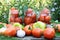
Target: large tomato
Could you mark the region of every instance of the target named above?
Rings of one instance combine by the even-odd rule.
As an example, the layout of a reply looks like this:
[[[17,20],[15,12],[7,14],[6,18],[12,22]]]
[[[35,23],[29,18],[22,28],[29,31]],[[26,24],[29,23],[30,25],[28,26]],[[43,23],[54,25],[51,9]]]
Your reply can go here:
[[[7,28],[4,33],[6,36],[12,36],[12,37],[16,35],[16,29],[12,27],[8,28]]]
[[[55,30],[52,28],[46,28],[44,31],[44,37],[48,39],[50,39],[54,38],[55,34]]]
[[[32,18],[30,17],[25,17],[24,19],[24,23],[27,25],[32,23]]]
[[[42,30],[39,28],[34,29],[32,30],[32,34],[33,36],[38,38],[41,37],[42,34]]]
[[[28,36],[32,34],[32,25],[30,24],[31,25],[27,25],[24,27],[24,31],[26,32],[26,36],[27,34]]]
[[[23,23],[22,22],[22,18],[17,18],[19,17],[15,18],[15,22]]]

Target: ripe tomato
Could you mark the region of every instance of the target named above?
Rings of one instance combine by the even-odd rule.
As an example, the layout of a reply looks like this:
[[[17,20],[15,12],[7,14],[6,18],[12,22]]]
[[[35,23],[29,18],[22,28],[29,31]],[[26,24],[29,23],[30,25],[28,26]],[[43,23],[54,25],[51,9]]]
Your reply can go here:
[[[24,27],[24,31],[27,33],[25,34],[29,36],[30,34],[31,36],[32,30],[32,25],[27,25]]]
[[[27,25],[32,23],[32,18],[30,17],[25,17],[24,19],[24,23]]]
[[[32,30],[32,34],[33,36],[38,38],[41,37],[42,34],[42,30],[39,28],[34,29]]]
[[[45,19],[46,22],[48,22],[52,19],[51,18],[50,16],[46,16]]]
[[[46,28],[44,31],[44,37],[48,39],[52,39],[55,35],[55,30],[52,28]]]
[[[16,35],[16,29],[12,27],[9,28],[8,27],[4,33],[6,36],[12,36],[12,37]]]
[[[14,22],[15,20],[15,18],[14,17],[10,17],[10,22]]]
[[[17,22],[22,23],[22,19],[17,17],[15,20],[15,22]]]

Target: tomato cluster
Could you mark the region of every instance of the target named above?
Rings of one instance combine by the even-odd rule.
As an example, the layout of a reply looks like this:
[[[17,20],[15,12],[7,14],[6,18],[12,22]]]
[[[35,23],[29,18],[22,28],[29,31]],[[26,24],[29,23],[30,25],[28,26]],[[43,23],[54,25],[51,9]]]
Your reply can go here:
[[[24,18],[24,21],[26,25],[29,24],[36,22],[36,15],[34,11],[30,8],[26,11],[26,14]]]
[[[49,24],[51,19],[50,13],[49,9],[46,8],[42,10],[38,19],[38,21],[41,21],[46,23]]]
[[[22,18],[20,18],[18,17],[19,13],[18,15],[18,10],[14,8],[11,8],[10,20],[9,18],[10,22],[17,22],[22,23]]]
[[[27,25],[33,23],[37,21],[37,16],[35,12],[32,10],[34,9],[28,8],[26,12],[25,13],[24,21],[25,25]],[[50,13],[49,9],[46,8],[42,10],[39,17],[38,16],[38,21],[41,21],[46,23],[49,24],[51,19],[51,16],[49,15]],[[10,22],[17,22],[22,23],[22,18],[20,17],[18,17],[18,10],[14,8],[11,8],[11,13],[10,18]]]

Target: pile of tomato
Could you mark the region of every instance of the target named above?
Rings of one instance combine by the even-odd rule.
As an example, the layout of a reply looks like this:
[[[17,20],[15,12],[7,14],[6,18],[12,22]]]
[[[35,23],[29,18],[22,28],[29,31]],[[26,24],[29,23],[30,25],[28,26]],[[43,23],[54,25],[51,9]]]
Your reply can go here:
[[[51,39],[55,37],[56,30],[58,32],[60,32],[60,24],[56,24],[55,27],[50,28],[52,27],[47,27],[47,24],[51,24],[50,19],[51,21],[50,10],[46,8],[45,8],[41,11],[39,16],[37,17],[36,13],[32,10],[34,9],[29,8],[26,12],[25,14],[24,21],[20,16],[19,18],[18,10],[14,8],[11,8],[9,16],[9,20],[7,20],[11,23],[8,24],[4,23],[0,23],[0,34],[7,36],[15,37],[13,36],[19,37],[32,36],[36,37],[37,38],[41,38],[39,37],[44,36],[44,38]],[[24,22],[25,25],[24,26],[22,25]],[[23,21],[22,22],[22,20],[23,20]],[[46,24],[46,25],[45,26],[45,24]],[[42,27],[42,25],[43,25],[43,26]],[[43,29],[44,29],[44,30],[43,31]]]

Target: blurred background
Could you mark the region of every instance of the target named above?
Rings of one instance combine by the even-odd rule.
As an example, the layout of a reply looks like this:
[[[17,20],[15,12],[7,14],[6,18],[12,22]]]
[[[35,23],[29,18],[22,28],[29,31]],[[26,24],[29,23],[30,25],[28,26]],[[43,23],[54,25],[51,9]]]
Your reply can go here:
[[[9,11],[10,8],[13,7],[14,7],[19,10],[19,16],[24,17],[24,15],[25,11],[29,8],[31,8],[36,12],[37,16],[41,10],[46,7],[49,9],[50,9],[51,13],[50,13],[52,17],[52,21],[51,19],[52,22],[55,21],[57,22],[60,21],[60,0],[0,0],[0,22],[8,23]]]

